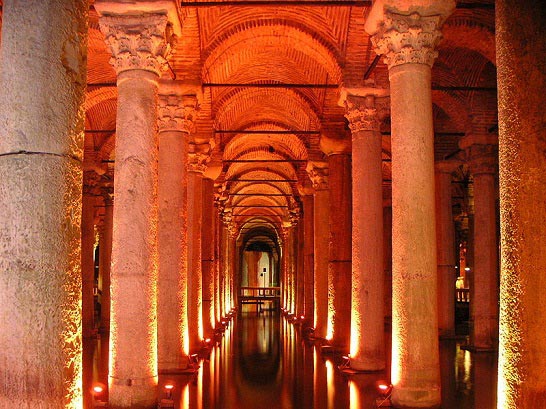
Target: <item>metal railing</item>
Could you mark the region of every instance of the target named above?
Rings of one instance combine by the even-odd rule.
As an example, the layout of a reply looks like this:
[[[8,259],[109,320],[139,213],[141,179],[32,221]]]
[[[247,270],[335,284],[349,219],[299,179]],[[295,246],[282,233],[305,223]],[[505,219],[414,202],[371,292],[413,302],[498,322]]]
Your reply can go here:
[[[464,289],[456,289],[456,301],[460,303],[469,303],[470,301],[470,289],[466,288],[467,289],[463,288]]]

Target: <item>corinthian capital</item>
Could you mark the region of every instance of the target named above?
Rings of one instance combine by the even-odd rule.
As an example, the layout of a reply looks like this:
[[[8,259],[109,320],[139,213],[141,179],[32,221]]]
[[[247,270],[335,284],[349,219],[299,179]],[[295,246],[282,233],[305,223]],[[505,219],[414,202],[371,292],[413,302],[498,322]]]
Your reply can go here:
[[[328,179],[329,169],[327,163],[323,162],[308,162],[306,170],[315,190],[324,190],[328,189]]]
[[[415,13],[408,15],[404,15],[386,11],[384,23],[379,30],[372,38],[372,42],[375,48],[377,54],[384,54],[384,59],[389,68],[400,65],[409,63],[426,64],[432,66],[438,54],[435,48],[441,37],[441,32],[439,28],[441,20],[441,16],[429,16],[425,17]]]
[[[174,39],[172,31],[167,25],[167,14],[142,14],[140,15],[106,15],[101,17],[99,21],[101,30],[105,37],[105,41],[113,56],[110,61],[118,75],[122,72],[136,69],[150,71],[160,76],[162,71],[166,68],[166,61],[171,52],[171,45]]]
[[[199,144],[191,143],[189,146],[188,159],[187,168],[189,172],[204,173],[206,170],[208,162],[211,160],[211,149],[209,143]]]
[[[339,105],[344,106],[346,110],[345,116],[349,122],[349,128],[351,129],[354,139],[362,131],[374,131],[379,132],[381,121],[388,113],[388,102],[386,97],[388,94],[388,90],[371,87],[353,88],[341,88],[340,95]]]
[[[191,133],[194,131],[196,114],[197,112],[197,99],[195,95],[159,94],[158,119],[159,131],[179,131],[187,133]]]

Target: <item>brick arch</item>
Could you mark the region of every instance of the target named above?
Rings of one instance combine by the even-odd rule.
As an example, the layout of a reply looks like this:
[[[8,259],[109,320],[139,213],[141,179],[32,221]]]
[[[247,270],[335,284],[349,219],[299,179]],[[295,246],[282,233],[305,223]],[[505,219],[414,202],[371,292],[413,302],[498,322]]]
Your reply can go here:
[[[471,14],[458,11],[457,14],[448,19],[442,31],[443,39],[439,46],[443,50],[450,48],[463,48],[476,51],[492,63],[496,64],[495,44],[494,23],[494,17],[488,12],[480,14],[475,11]]]
[[[271,121],[286,124],[287,129],[317,129],[320,123],[318,116],[305,100],[295,92],[278,89],[248,88],[238,92],[217,111],[215,117],[216,129],[244,129],[247,124],[253,122]]]
[[[257,158],[272,157],[269,146],[273,148],[275,153],[281,157],[289,159],[293,159],[304,160],[308,158],[308,154],[307,149],[302,141],[295,134],[271,134],[267,135],[261,134],[239,134],[238,136],[231,139],[224,149],[224,159],[234,159],[242,157],[244,155],[250,158],[255,157]],[[249,154],[254,150],[255,154]]]
[[[274,25],[255,26],[243,31],[236,31],[230,36],[219,41],[213,49],[204,51],[205,58],[202,77],[205,82],[225,82],[242,70],[252,72],[252,68],[258,69],[270,62],[281,62],[292,61],[292,66],[308,74],[308,82],[324,81],[327,76],[334,82],[339,82],[343,76],[336,56],[329,49],[310,33],[303,31],[302,29],[281,24]],[[276,65],[270,65],[275,68],[276,71]]]

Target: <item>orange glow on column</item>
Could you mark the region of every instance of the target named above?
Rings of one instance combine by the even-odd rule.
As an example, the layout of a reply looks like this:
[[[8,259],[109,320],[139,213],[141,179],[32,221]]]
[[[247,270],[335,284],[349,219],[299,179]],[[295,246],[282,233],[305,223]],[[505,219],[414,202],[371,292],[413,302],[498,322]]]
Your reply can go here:
[[[400,361],[402,356],[401,351],[402,346],[401,339],[400,329],[402,324],[401,324],[399,319],[399,315],[396,311],[397,307],[395,300],[393,298],[392,328],[392,350],[391,373],[391,384],[395,387],[399,384],[401,377],[401,372]]]
[[[350,347],[350,356],[357,356],[360,346],[361,335],[359,330],[361,321],[361,317],[358,306],[358,301],[357,297],[353,296],[352,298],[351,319]]]
[[[328,408],[334,408],[335,398],[334,374],[334,367],[331,361],[330,360],[326,360],[325,365],[326,365],[327,387],[327,392]]]

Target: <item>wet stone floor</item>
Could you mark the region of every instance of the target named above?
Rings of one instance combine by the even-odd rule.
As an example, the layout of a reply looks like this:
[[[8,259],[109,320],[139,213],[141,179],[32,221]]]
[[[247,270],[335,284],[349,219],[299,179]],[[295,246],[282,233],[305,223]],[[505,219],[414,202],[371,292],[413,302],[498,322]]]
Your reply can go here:
[[[210,352],[200,363],[198,371],[192,375],[160,375],[160,394],[167,383],[175,386],[172,392],[175,408],[194,409],[345,409],[376,408],[380,395],[377,384],[388,379],[387,372],[370,374],[348,374],[338,369],[343,365],[342,359],[320,353],[320,348],[303,339],[297,328],[275,313],[262,312],[261,314],[244,313],[235,318]],[[450,340],[440,342],[443,409],[493,409],[496,405],[496,354],[486,353],[475,354],[460,348],[461,341]]]

